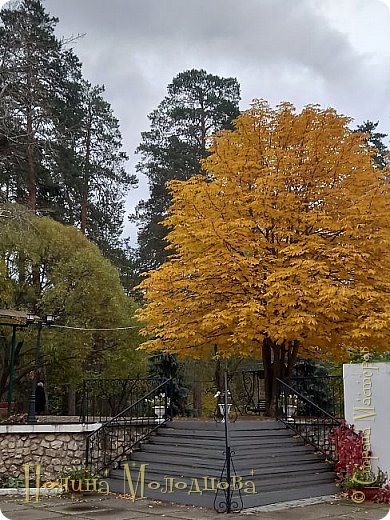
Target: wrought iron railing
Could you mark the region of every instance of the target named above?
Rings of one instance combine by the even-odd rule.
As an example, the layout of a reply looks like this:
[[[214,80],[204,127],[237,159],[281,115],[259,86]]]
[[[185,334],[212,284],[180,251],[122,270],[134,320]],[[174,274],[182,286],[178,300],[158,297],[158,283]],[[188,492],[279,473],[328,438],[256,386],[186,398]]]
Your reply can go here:
[[[284,381],[277,379],[278,389],[276,399],[276,415],[279,420],[302,437],[306,443],[310,444],[318,451],[322,453],[331,461],[336,461],[335,450],[335,444],[331,441],[330,436],[331,430],[342,423],[339,420],[313,402]]]
[[[106,422],[117,415],[123,410],[140,399],[146,394],[153,390],[157,385],[161,383],[161,378],[127,379],[107,379],[91,378],[83,380],[83,388],[80,405],[80,422],[87,423],[102,422]]]
[[[300,377],[294,376],[284,381],[286,382],[301,394],[334,417],[339,418],[344,418],[344,393],[343,380],[342,376],[328,375],[330,376],[306,376]],[[315,413],[315,410],[311,410],[309,405],[306,414]]]
[[[264,371],[262,367],[257,369],[245,370],[238,371],[230,375],[231,380],[230,385],[233,389],[241,416],[242,415],[261,415],[265,410],[265,399],[264,376]]]
[[[86,463],[97,472],[111,468],[119,461],[134,450],[138,444],[171,418],[170,405],[171,387],[172,379],[167,379],[144,395],[110,420],[104,423],[100,428],[88,435],[87,440]]]
[[[293,376],[284,382],[288,384],[309,400],[313,402],[320,408],[336,418],[344,418],[344,406],[343,381],[342,376],[325,376],[317,377],[311,376],[299,377]],[[264,370],[261,368],[237,371],[229,374],[229,387],[231,390],[240,415],[260,415],[264,413],[266,409],[266,401],[264,379]],[[306,415],[313,415],[317,412],[307,404],[306,411]]]
[[[239,370],[228,373],[228,386],[231,394],[232,406],[231,416],[233,413],[237,416],[254,415],[258,415],[264,412],[265,393],[264,386],[264,372],[262,368]],[[212,381],[210,386],[213,393],[216,391],[215,382]],[[215,415],[219,416],[218,409]]]

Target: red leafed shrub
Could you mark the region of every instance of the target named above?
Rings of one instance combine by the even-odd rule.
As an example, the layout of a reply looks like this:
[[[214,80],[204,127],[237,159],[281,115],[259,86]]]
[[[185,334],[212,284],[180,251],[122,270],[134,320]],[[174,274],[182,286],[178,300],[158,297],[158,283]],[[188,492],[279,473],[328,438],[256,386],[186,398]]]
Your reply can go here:
[[[337,460],[336,467],[336,473],[341,478],[352,477],[354,471],[354,467],[363,465],[363,436],[362,432],[355,432],[353,425],[348,425],[346,421],[344,421],[338,426],[333,428],[330,436],[330,440],[335,443],[335,451]]]
[[[383,503],[390,504],[390,485],[385,485],[385,486],[379,489],[373,501],[379,503]]]

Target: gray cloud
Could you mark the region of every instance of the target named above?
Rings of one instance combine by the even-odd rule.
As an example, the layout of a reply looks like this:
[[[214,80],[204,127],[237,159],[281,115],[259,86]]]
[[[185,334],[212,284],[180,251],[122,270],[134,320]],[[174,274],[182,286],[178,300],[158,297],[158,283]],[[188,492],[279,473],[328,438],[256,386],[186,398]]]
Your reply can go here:
[[[148,128],[147,115],[164,97],[167,85],[177,73],[190,68],[203,68],[214,74],[237,77],[242,89],[242,108],[246,108],[254,97],[262,97],[273,103],[288,99],[299,107],[309,103],[319,103],[326,106],[333,106],[338,110],[357,119],[380,119],[384,130],[390,132],[390,98],[389,86],[390,58],[385,52],[377,54],[353,43],[366,20],[358,20],[360,26],[355,27],[351,21],[353,9],[361,0],[246,0],[198,0],[194,1],[168,0],[46,0],[45,5],[52,14],[60,18],[58,35],[86,33],[85,37],[76,42],[74,48],[84,65],[84,74],[93,83],[105,84],[107,97],[120,120],[126,149],[131,156],[129,168],[133,168],[136,161],[133,153],[140,140],[140,132]],[[382,37],[386,42],[390,20],[390,11],[378,0],[372,0],[369,8],[364,0],[365,10],[370,9],[378,23],[360,38]],[[136,201],[148,195],[145,180],[141,180],[140,188],[129,195],[128,202],[129,209],[135,206]]]

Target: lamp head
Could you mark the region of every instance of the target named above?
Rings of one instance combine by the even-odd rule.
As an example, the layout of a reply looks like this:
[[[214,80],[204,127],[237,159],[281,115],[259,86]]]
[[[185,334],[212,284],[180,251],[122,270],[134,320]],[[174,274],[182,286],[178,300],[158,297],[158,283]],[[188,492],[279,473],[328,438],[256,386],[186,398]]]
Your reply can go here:
[[[26,323],[29,324],[33,324],[35,321],[35,315],[31,313],[28,313],[26,317]]]

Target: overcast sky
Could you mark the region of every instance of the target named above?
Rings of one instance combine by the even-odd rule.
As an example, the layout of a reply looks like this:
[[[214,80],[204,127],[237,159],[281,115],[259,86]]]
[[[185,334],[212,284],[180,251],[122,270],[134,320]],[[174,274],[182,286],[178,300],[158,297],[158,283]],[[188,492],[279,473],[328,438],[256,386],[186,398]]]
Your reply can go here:
[[[125,148],[131,159],[128,166],[133,171],[136,160],[134,151],[140,141],[140,132],[148,129],[147,116],[165,96],[167,85],[178,72],[201,67],[210,73],[228,77],[236,77],[241,86],[241,109],[246,109],[253,98],[263,98],[274,104],[287,100],[299,107],[312,103],[333,107],[360,123],[367,119],[380,122],[380,130],[390,135],[390,0],[241,0],[98,0],[44,0],[47,10],[59,18],[58,36],[86,33],[73,47],[83,64],[84,75],[91,83],[105,84],[107,97],[120,121]],[[147,197],[146,180],[141,178],[139,187],[128,195],[128,211],[133,208],[139,199]],[[127,224],[126,232],[135,242],[135,229]]]

